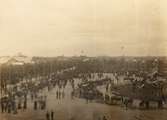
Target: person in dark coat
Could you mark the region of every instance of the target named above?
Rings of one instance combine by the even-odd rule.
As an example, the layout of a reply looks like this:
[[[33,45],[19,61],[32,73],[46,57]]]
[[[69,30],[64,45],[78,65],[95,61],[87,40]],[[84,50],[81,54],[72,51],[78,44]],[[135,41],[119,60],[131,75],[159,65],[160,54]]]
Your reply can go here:
[[[46,116],[46,120],[50,120],[50,115],[48,111],[47,110]]]
[[[1,100],[1,111],[3,114],[4,110],[4,104]]]
[[[21,107],[21,102],[19,101],[18,105],[18,109],[21,109],[22,105]]]
[[[8,103],[8,113],[11,113],[11,103]]]
[[[103,115],[103,120],[107,120],[108,119],[104,116]]]
[[[37,110],[37,101],[34,101],[34,110]]]
[[[27,100],[24,101],[23,109],[27,109]]]
[[[51,120],[54,120],[54,113],[52,109],[51,114]]]

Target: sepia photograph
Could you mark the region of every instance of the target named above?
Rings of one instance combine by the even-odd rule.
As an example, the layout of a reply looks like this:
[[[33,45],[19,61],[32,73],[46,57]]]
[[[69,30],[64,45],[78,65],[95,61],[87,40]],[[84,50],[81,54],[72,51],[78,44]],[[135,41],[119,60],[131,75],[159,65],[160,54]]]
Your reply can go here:
[[[167,120],[167,27],[167,1],[163,0],[0,0],[0,120]]]

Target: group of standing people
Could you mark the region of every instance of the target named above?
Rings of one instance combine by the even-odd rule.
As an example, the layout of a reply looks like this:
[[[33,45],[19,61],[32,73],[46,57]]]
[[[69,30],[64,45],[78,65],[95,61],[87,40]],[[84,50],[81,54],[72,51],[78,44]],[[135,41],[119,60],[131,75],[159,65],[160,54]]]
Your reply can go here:
[[[46,120],[54,120],[54,111],[52,109],[49,113],[49,111],[46,112]]]
[[[40,101],[34,101],[34,110],[40,109],[43,110],[46,108],[46,101],[42,100],[38,100]]]
[[[62,100],[65,96],[65,93],[63,89],[62,93],[60,90],[57,90],[56,93],[56,97],[57,99],[61,99],[62,97]]]
[[[23,110],[27,109],[27,95],[26,94],[24,95],[19,97],[17,96],[15,95],[7,97],[1,98],[0,104],[1,103],[0,105],[1,109],[2,114],[3,113],[7,112],[8,113],[12,113],[16,114],[17,112],[17,110]],[[17,97],[17,99],[15,98]]]

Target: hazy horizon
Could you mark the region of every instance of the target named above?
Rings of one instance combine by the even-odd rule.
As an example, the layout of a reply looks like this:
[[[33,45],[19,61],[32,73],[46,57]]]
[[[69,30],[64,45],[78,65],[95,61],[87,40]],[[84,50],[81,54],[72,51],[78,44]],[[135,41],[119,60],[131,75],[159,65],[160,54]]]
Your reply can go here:
[[[49,56],[47,57],[56,56],[77,56],[81,55],[92,56],[167,56],[167,33],[167,9],[166,7],[167,1],[163,0],[151,0],[147,1],[143,0],[128,0],[124,1],[120,0],[72,0],[69,1],[65,0],[6,0],[4,1],[0,1],[0,56],[5,56],[7,55],[12,56],[20,52],[28,56]]]
[[[52,58],[57,57],[167,57],[167,55],[132,55],[134,56],[130,55],[114,55],[116,56],[112,55],[86,55],[82,54],[78,55],[80,54],[76,55],[57,55],[53,56],[41,55],[33,55],[29,56],[31,55],[26,55],[26,54],[19,52],[21,53],[17,53],[12,55],[0,55],[0,57],[16,57],[14,56],[19,57],[19,56],[32,57],[52,57],[50,58],[54,57]]]

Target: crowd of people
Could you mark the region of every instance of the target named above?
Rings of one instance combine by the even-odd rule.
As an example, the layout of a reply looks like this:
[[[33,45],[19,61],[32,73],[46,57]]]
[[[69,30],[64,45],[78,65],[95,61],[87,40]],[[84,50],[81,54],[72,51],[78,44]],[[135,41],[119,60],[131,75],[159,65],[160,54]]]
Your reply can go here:
[[[108,95],[112,90],[114,85],[116,84],[118,85],[121,81],[121,85],[122,83],[120,77],[123,77],[123,85],[126,81],[127,76],[129,80],[132,84],[132,87],[135,92],[137,80],[138,81],[145,77],[143,76],[138,77],[134,75],[136,74],[124,73],[81,73],[74,77],[74,76],[71,77],[72,72],[65,71],[65,73],[53,73],[49,75],[40,77],[41,78],[37,80],[33,82],[34,81],[25,82],[24,84],[20,85],[22,87],[20,87],[16,85],[12,88],[16,88],[12,92],[8,91],[8,93],[6,97],[1,98],[1,109],[2,113],[12,113],[17,114],[19,109],[23,111],[27,109],[28,105],[28,103],[33,103],[33,109],[36,110],[46,110],[46,120],[54,120],[54,112],[52,109],[51,111],[47,110],[47,93],[45,93],[45,89],[49,93],[53,88],[57,87],[59,89],[56,89],[55,94],[57,100],[60,100],[65,98],[66,94],[64,90],[66,87],[68,82],[70,84],[72,89],[73,89],[71,93],[71,99],[75,99],[73,98],[78,95],[78,96],[82,98],[82,97],[86,99],[87,103],[93,101],[91,100],[101,99],[105,101],[110,99]],[[105,86],[105,94],[101,94],[103,93],[96,88],[99,86]],[[76,84],[74,80],[74,78],[78,78],[80,80],[80,84]],[[129,102],[129,101],[125,100],[122,100],[126,107],[126,109]],[[104,120],[108,120],[105,116],[101,119]],[[70,77],[67,76],[70,75]]]
[[[0,102],[1,113],[9,113],[17,114],[19,110],[24,111],[30,106],[27,104],[32,104],[33,102],[33,109],[36,110],[46,110],[47,108],[47,92],[50,92],[53,88],[57,87],[56,93],[55,95],[58,101],[65,98],[65,92],[64,90],[67,85],[68,81],[73,89],[74,89],[74,80],[60,79],[58,79],[59,77],[57,73],[50,75],[50,79],[48,76],[41,77],[35,81],[30,81],[26,83],[19,85],[14,85],[12,90],[8,90],[6,96],[1,97]],[[47,118],[47,120],[53,120],[53,112],[54,114],[53,110],[51,113],[52,114],[48,113],[47,112],[47,116],[52,116]],[[71,93],[72,97],[71,97],[72,99],[74,95],[72,94]]]

